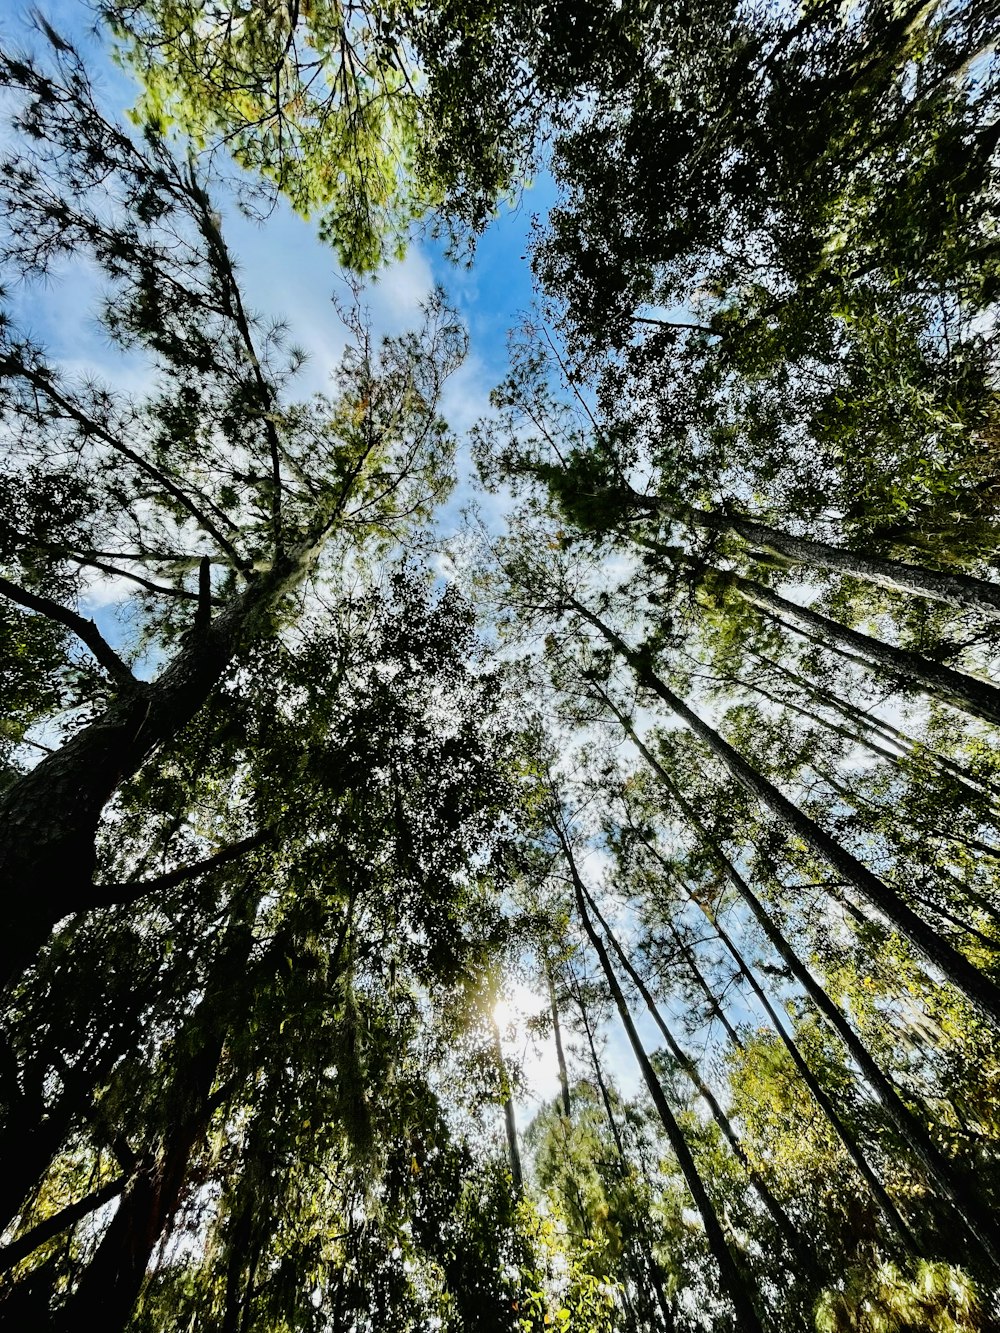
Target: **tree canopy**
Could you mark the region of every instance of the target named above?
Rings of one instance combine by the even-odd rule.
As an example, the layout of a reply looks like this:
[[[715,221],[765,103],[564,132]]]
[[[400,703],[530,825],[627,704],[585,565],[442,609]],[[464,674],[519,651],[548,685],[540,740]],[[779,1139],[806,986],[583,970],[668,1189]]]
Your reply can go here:
[[[11,1329],[239,1333],[433,1333],[987,1333],[1000,1320],[1000,793],[997,512],[998,74],[995,13],[979,3],[524,5],[102,1],[96,8],[118,73],[41,17],[30,50],[1,46],[0,577],[0,875],[9,907],[0,939],[0,1322]],[[411,331],[380,335],[358,276],[401,256],[418,223],[469,246],[536,169],[551,170],[559,197],[530,242],[537,306],[515,331],[491,408],[469,432],[453,431],[445,407],[471,337],[444,289],[432,291]],[[252,215],[277,270],[281,198],[308,218],[352,279],[329,316],[332,374],[322,392],[307,391],[298,310],[258,312],[237,241]],[[103,356],[60,336],[67,273],[95,300],[89,330]],[[529,1048],[542,1049],[549,1097],[533,1088]]]

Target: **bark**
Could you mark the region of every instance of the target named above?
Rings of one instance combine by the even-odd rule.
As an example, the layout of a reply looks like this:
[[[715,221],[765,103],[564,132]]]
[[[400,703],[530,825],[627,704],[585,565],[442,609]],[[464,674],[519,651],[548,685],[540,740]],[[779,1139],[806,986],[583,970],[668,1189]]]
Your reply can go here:
[[[296,555],[257,578],[214,619],[203,634],[191,636],[156,681],[120,691],[103,714],[13,784],[0,797],[0,887],[8,904],[7,924],[0,945],[0,985],[9,984],[27,967],[55,924],[68,914],[85,911],[105,900],[92,882],[95,865],[95,836],[104,807],[120,785],[135,773],[154,749],[175,737],[203,706],[241,646],[266,632],[270,613],[277,601],[308,569],[315,551],[306,545]]]
[[[122,1333],[129,1322],[157,1244],[182,1201],[191,1159],[206,1135],[219,1099],[211,1095],[227,1033],[243,1012],[247,998],[246,969],[254,937],[246,920],[232,920],[222,945],[218,981],[203,997],[190,1021],[193,1033],[204,1023],[206,1030],[192,1056],[177,1070],[170,1089],[177,1114],[163,1134],[161,1142],[146,1150],[94,1255],[56,1320],[57,1333],[72,1333],[85,1328],[100,1328],[102,1333]]]
[[[556,991],[551,963],[546,959],[545,969],[550,1009],[560,1082],[560,1090],[564,1114],[567,1119],[571,1119],[572,1107],[567,1068],[563,1046]]]
[[[571,604],[593,625],[630,666],[638,682],[659,697],[723,765],[733,778],[769,811],[818,858],[832,866],[840,878],[853,886],[933,967],[941,972],[989,1021],[1000,1027],[1000,988],[911,910],[899,895],[806,814],[673,693],[640,656],[594,614],[574,600]]]
[[[577,989],[575,997],[582,1022],[597,1086],[616,1147],[622,1171],[628,1173],[631,1169],[603,1075],[594,1042],[593,1033],[582,997]],[[666,1333],[672,1333],[676,1323],[670,1302],[666,1294],[667,1277],[655,1254],[649,1235],[646,1216],[637,1217],[644,1260]]]
[[[818,612],[791,602],[765,586],[738,576],[732,576],[732,585],[746,602],[792,628],[805,627],[822,642],[831,642],[857,654],[871,666],[910,683],[928,695],[972,716],[1000,726],[1000,690],[987,682],[850,628]]]
[[[163,1231],[176,1212],[183,1191],[192,1152],[207,1128],[201,1117],[194,1115],[173,1130],[159,1155],[147,1157],[124,1196],[91,1261],[56,1323],[60,1333],[73,1333],[84,1328],[102,1329],[102,1333],[120,1333],[127,1325],[140,1292],[151,1257]]]
[[[716,842],[689,803],[683,797],[662,766],[643,743],[629,721],[604,692],[597,689],[600,696],[618,718],[648,764],[662,780],[689,824],[750,910],[768,940],[853,1059],[897,1133],[909,1147],[929,1177],[948,1200],[989,1263],[1000,1272],[1000,1239],[993,1214],[983,1206],[973,1182],[941,1153],[847,1021],[844,1015],[797,955],[749,885]]]
[[[713,926],[720,940],[729,951],[741,975],[759,1002],[813,1099],[832,1127],[849,1157],[868,1187],[886,1223],[908,1252],[920,1256],[922,1250],[914,1235],[898,1211],[853,1134],[839,1114],[831,1099],[819,1083],[753,972],[728,934],[703,905],[698,904],[707,919]]]
[[[584,897],[585,891],[569,844],[559,823],[554,821],[553,826],[562,848],[574,887],[577,907],[581,922],[600,963],[619,1015],[645,1083],[704,1227],[709,1248],[719,1268],[724,1289],[734,1309],[736,1324],[742,1333],[765,1333],[747,1283],[728,1245],[718,1215],[702,1181],[692,1154],[641,1042],[607,952],[589,917]]]
[[[491,1019],[495,1057],[503,1095],[504,1118],[512,1180],[515,1191],[520,1196],[523,1192],[523,1172],[517,1133],[515,1107],[509,1079],[503,1054],[499,1029],[495,1019]]]
[[[826,1280],[815,1255],[804,1244],[787,1214],[749,1158],[729,1119],[711,1088],[705,1082],[694,1059],[680,1046],[663,1017],[652,995],[606,922],[588,890],[582,889],[586,901],[616,956],[637,989],[672,1055],[707,1106],[720,1131],[786,1243],[790,1252],[804,1271],[811,1273],[822,1282]]]
[[[722,512],[685,507],[679,510],[657,499],[637,496],[635,501],[648,509],[655,509],[687,522],[696,529],[736,535],[751,544],[793,563],[844,574],[893,592],[930,599],[963,611],[973,611],[993,617],[1000,616],[1000,585],[960,573],[938,571],[887,558],[862,548],[845,548],[822,541],[798,536],[728,509]]]

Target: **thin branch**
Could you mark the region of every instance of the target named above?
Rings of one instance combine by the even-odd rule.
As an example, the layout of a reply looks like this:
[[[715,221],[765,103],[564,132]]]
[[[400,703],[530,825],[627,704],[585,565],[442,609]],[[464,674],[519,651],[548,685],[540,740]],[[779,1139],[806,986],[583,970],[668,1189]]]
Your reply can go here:
[[[0,593],[15,602],[67,627],[85,644],[99,664],[107,671],[120,687],[134,689],[139,686],[139,682],[125,663],[100,633],[94,621],[85,618],[47,597],[28,591],[0,576]]]
[[[194,503],[186,492],[158,468],[115,436],[99,422],[95,421],[71,400],[58,390],[50,373],[33,369],[17,358],[8,356],[0,360],[0,376],[6,373],[20,375],[42,392],[65,414],[77,423],[84,433],[94,435],[150,476],[180,503],[229,556],[236,567],[245,572],[249,565],[207,515]]]
[[[138,584],[151,593],[191,601],[200,601],[200,595],[183,588],[175,588],[160,584],[127,570],[123,570],[96,559],[79,555],[67,555],[67,558],[78,564],[96,569],[113,577],[120,577]]]
[[[212,872],[240,858],[247,852],[264,845],[271,835],[267,832],[262,831],[242,840],[199,862],[175,869],[151,880],[95,886],[88,903],[93,906],[128,905],[149,894],[166,890],[186,881]]]

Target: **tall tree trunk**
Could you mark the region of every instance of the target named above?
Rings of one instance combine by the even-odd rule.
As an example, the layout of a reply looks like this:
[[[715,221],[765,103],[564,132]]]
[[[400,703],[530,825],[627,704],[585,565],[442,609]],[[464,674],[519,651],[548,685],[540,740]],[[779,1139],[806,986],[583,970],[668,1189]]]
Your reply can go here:
[[[1000,988],[911,910],[893,890],[788,798],[665,685],[640,654],[633,651],[612,629],[573,598],[572,605],[589,621],[629,664],[638,682],[653,692],[689,727],[739,784],[772,813],[818,857],[831,865],[841,878],[852,885],[877,910],[990,1021],[1000,1027]]]
[[[729,1040],[734,1048],[742,1052],[744,1048],[744,1044],[725,1011],[723,1004],[715,994],[702,972],[695,958],[693,951],[682,938],[673,921],[666,922],[675,946],[683,959],[687,968],[699,989],[705,997],[711,1014],[721,1022]]]
[[[571,1119],[572,1109],[567,1067],[563,1046],[556,990],[551,960],[545,958],[545,971],[559,1076],[563,1113],[567,1119]]]
[[[763,1008],[810,1094],[834,1130],[853,1164],[866,1183],[884,1219],[908,1252],[920,1256],[923,1250],[898,1211],[853,1134],[837,1111],[831,1099],[819,1083],[766,993],[729,935],[705,907],[699,903],[700,908],[731,955],[743,978]]]
[[[670,506],[655,498],[637,496],[637,501],[643,508],[660,510],[700,530],[737,535],[747,542],[792,563],[842,573],[891,591],[923,597],[966,611],[973,611],[990,616],[1000,616],[1000,586],[962,573],[937,571],[887,558],[865,549],[839,547],[823,541],[797,536],[727,508],[722,512]]]
[[[196,1050],[175,1072],[171,1090],[179,1112],[164,1133],[159,1146],[151,1146],[142,1158],[91,1260],[58,1317],[57,1328],[68,1333],[87,1328],[101,1329],[101,1333],[121,1333],[128,1323],[140,1293],[153,1254],[163,1232],[173,1218],[183,1196],[192,1155],[206,1135],[215,1108],[211,1094],[227,1034],[243,1010],[247,999],[245,973],[253,942],[252,930],[242,913],[231,922],[220,950],[220,961],[211,985],[190,1019],[189,1032],[196,1033],[205,1028]]]
[[[702,1181],[692,1154],[640,1040],[606,950],[589,917],[584,896],[585,891],[571,849],[556,816],[552,825],[562,848],[574,887],[578,912],[585,931],[598,958],[645,1083],[705,1229],[709,1248],[719,1267],[724,1289],[734,1309],[737,1327],[744,1333],[764,1333],[748,1284],[729,1247],[716,1211]]]
[[[583,1026],[595,1079],[615,1145],[623,1174],[631,1174],[631,1168],[613,1109],[608,1089],[603,1076],[590,1022],[581,996],[578,989],[575,996]],[[647,1220],[645,1216],[638,1218],[643,1257],[663,1323],[665,1333],[672,1333],[676,1323],[669,1299],[666,1294],[667,1278],[654,1252],[647,1225]]]
[[[788,667],[751,648],[749,653],[765,666],[781,675],[814,701],[838,713],[857,728],[859,739],[870,748],[876,748],[868,738],[874,735],[884,744],[894,747],[899,757],[940,772],[968,792],[971,800],[987,803],[996,814],[1000,816],[1000,793],[965,767],[918,741],[886,720],[868,712],[833,692],[807,679]],[[884,754],[890,753],[880,747],[877,752]]]
[[[499,1028],[495,1018],[490,1019],[494,1043],[494,1053],[502,1090],[505,1128],[508,1146],[508,1154],[514,1191],[520,1196],[523,1192],[523,1173],[518,1140],[514,1100],[503,1054]]]
[[[672,1055],[707,1106],[721,1133],[783,1238],[789,1250],[804,1270],[823,1280],[828,1276],[823,1273],[816,1257],[804,1243],[784,1209],[748,1157],[732,1124],[712,1090],[702,1077],[696,1062],[680,1045],[664,1019],[654,998],[608,925],[588,890],[583,886],[582,891],[589,909],[595,917],[614,953],[638,991]]]
[[[990,1264],[1000,1272],[1000,1238],[993,1215],[983,1206],[974,1184],[939,1151],[915,1115],[911,1112],[832,999],[804,965],[751,888],[634,729],[630,721],[599,686],[594,686],[595,692],[615,715],[652,769],[661,778],[689,824],[752,913],[769,942],[851,1056],[897,1132],[958,1214]]]

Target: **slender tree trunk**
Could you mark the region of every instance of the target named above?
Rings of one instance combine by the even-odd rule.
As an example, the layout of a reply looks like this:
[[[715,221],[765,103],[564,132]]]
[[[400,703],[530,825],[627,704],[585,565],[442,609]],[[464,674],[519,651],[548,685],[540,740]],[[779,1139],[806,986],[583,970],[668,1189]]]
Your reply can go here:
[[[515,1106],[502,1049],[499,1026],[491,1014],[491,1025],[494,1042],[494,1052],[503,1095],[504,1118],[512,1180],[515,1191],[519,1196],[523,1193],[523,1173],[517,1134]]]
[[[734,1048],[742,1052],[744,1045],[738,1033],[730,1021],[722,1004],[704,976],[696,960],[692,949],[685,943],[673,922],[668,920],[667,925],[674,943],[699,989],[705,997],[711,1014],[721,1022],[729,1040]]]
[[[823,642],[832,642],[858,654],[871,665],[890,675],[909,682],[931,697],[939,699],[957,709],[1000,726],[1000,690],[987,682],[850,628],[818,612],[785,599],[769,588],[738,576],[732,576],[732,585],[746,602],[794,628],[805,627]]]
[[[898,807],[894,804],[891,808],[867,795],[853,790],[826,769],[813,768],[815,775],[849,806],[853,806],[859,815],[863,806],[878,820],[896,816]],[[948,831],[933,823],[925,822],[915,828],[919,839],[933,839],[952,843],[991,860],[1000,860],[1000,848],[954,831]],[[893,838],[897,846],[906,844],[902,839]]]
[[[603,1076],[590,1022],[582,998],[577,988],[575,996],[586,1038],[596,1082],[611,1132],[614,1139],[623,1174],[631,1174],[631,1168],[613,1109],[608,1089]],[[644,1259],[666,1333],[672,1333],[676,1323],[671,1306],[666,1294],[666,1276],[655,1254],[648,1230],[646,1217],[638,1219]]]
[[[837,1111],[831,1099],[819,1083],[766,993],[729,935],[704,906],[697,904],[729,952],[748,985],[767,1015],[776,1034],[783,1044],[811,1096],[835,1131],[850,1159],[867,1185],[884,1219],[908,1252],[920,1256],[922,1250],[911,1230],[901,1216],[854,1136]]]
[[[994,1216],[981,1204],[977,1189],[958,1168],[947,1160],[926,1133],[922,1124],[903,1102],[891,1081],[886,1077],[832,999],[807,969],[746,881],[726,855],[652,753],[642,741],[629,720],[598,686],[595,691],[619,720],[651,768],[664,782],[680,810],[752,913],[770,943],[852,1057],[885,1112],[889,1120],[959,1216],[991,1265],[1000,1271],[1000,1240]]]
[[[964,611],[973,611],[990,616],[1000,616],[1000,586],[962,573],[937,571],[887,558],[864,549],[839,547],[823,541],[801,537],[728,509],[723,512],[702,510],[691,507],[676,509],[655,498],[636,497],[644,508],[655,509],[687,522],[696,529],[737,535],[747,542],[792,563],[838,572],[894,592],[927,598]]]
[[[614,953],[637,989],[672,1055],[707,1106],[720,1131],[783,1238],[789,1250],[804,1270],[821,1279],[826,1279],[815,1256],[803,1243],[797,1230],[761,1175],[750,1161],[732,1124],[712,1090],[702,1077],[695,1061],[679,1044],[664,1019],[654,998],[608,925],[588,890],[584,887],[582,891],[589,909],[595,917]]]
[[[737,1325],[743,1333],[765,1333],[747,1283],[729,1247],[716,1211],[702,1181],[692,1154],[641,1042],[607,953],[589,917],[584,897],[585,892],[571,848],[556,818],[552,824],[563,850],[574,887],[578,912],[585,931],[598,958],[648,1091],[658,1114],[705,1229],[709,1248],[719,1267],[724,1289],[733,1306]]]
[[[784,677],[810,698],[840,714],[844,719],[854,724],[863,743],[875,748],[867,738],[874,733],[882,743],[895,747],[899,757],[939,771],[969,794],[969,800],[987,803],[995,815],[1000,815],[1000,794],[966,768],[918,741],[884,719],[870,713],[802,676],[788,667],[753,649],[747,649],[755,659]],[[878,753],[890,753],[879,748]]]
[[[567,1119],[571,1118],[572,1108],[567,1066],[563,1046],[556,991],[551,961],[545,959],[545,971],[560,1083],[560,1089],[564,1115]]]
[[[931,965],[940,970],[987,1019],[1000,1027],[1000,988],[911,910],[891,887],[887,885],[789,799],[666,686],[639,654],[631,650],[613,630],[574,599],[572,604],[628,662],[640,684],[658,695],[723,765],[733,778],[821,859],[827,862],[897,929]]]

